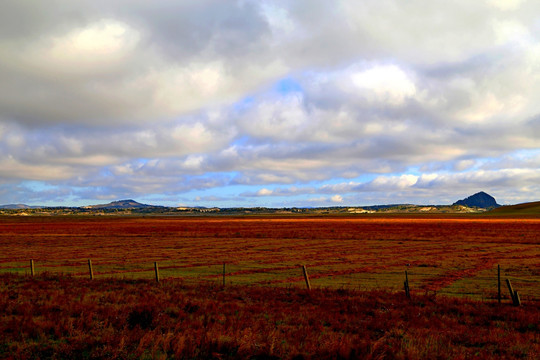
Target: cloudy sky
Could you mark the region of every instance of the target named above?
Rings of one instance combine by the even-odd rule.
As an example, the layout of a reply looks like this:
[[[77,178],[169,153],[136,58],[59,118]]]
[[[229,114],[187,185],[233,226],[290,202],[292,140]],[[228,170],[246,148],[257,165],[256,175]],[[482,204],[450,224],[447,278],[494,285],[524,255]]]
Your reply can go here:
[[[393,0],[329,1],[325,0],[253,1],[198,0],[194,1],[143,0],[39,1],[3,0],[0,15],[0,204],[85,205],[129,198],[150,204],[204,206],[341,206],[398,203],[449,204],[483,189],[503,204],[540,200],[540,3],[536,0]]]

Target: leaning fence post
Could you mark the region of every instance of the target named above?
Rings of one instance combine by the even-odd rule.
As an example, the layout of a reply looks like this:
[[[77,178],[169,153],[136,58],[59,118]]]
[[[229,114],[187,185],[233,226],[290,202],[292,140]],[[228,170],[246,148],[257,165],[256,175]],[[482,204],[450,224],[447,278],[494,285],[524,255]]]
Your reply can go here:
[[[519,294],[517,290],[515,290],[514,292],[515,302],[516,300],[515,305],[516,306],[521,306],[521,302]]]
[[[515,304],[514,295],[515,297],[514,293],[511,283],[509,279],[506,279],[506,282],[510,295],[511,298],[513,303]]]
[[[306,284],[308,290],[311,290],[311,287],[309,278],[306,267],[305,265],[302,265],[303,274]]]
[[[501,301],[501,286],[500,269],[500,265],[498,265],[498,302],[500,305]]]
[[[521,303],[518,292],[513,290],[513,288],[509,279],[506,279],[506,281],[511,297],[514,306],[520,306],[521,304]]]
[[[30,268],[31,276],[33,277],[35,274],[34,266],[34,262],[32,258],[30,261]]]
[[[160,280],[159,277],[159,272],[158,263],[156,262],[154,262],[155,275],[155,279],[158,284]]]
[[[94,278],[92,263],[91,259],[88,259],[88,263],[89,273],[90,279],[93,280]]]

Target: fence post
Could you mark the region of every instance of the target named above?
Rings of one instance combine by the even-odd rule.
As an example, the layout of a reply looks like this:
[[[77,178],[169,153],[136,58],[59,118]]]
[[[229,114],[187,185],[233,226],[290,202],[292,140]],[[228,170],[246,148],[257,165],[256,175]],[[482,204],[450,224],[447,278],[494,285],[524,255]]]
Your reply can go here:
[[[506,283],[511,297],[513,303],[515,304],[514,296],[514,292],[510,281],[509,279],[506,279]]]
[[[512,301],[514,306],[520,306],[521,304],[521,303],[518,292],[513,290],[513,288],[509,279],[506,279],[506,281],[511,297]]]
[[[501,301],[501,286],[500,269],[500,265],[498,265],[498,302],[500,305]]]
[[[34,277],[35,273],[34,266],[34,262],[32,258],[30,261],[30,268],[31,276]]]
[[[160,280],[159,277],[159,272],[158,263],[156,262],[154,262],[155,275],[155,279],[158,284]]]
[[[409,272],[405,271],[405,276],[406,278],[404,282],[404,287],[405,293],[408,299],[410,299],[410,291],[408,277],[408,273]]]
[[[521,302],[519,294],[517,290],[514,291],[515,302],[516,300],[515,306],[521,306]]]
[[[311,290],[311,287],[309,278],[306,267],[305,265],[302,265],[303,274],[306,284],[308,290]]]
[[[226,264],[224,263],[223,262],[222,278],[222,286],[225,287],[226,279],[225,281],[226,273]]]
[[[88,263],[89,273],[90,279],[93,280],[94,278],[92,263],[91,259],[88,259]]]

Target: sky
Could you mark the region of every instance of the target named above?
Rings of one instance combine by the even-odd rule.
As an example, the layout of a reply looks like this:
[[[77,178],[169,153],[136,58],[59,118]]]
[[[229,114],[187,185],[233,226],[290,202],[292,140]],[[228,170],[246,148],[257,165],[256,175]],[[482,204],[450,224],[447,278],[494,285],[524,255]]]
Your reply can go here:
[[[318,0],[271,1],[67,0],[41,1],[3,0],[0,15],[0,204],[23,203],[31,205],[78,206],[126,199],[166,206],[271,207],[357,206],[379,204],[449,204],[480,191],[490,193],[501,205],[540,200],[540,2],[533,0],[390,0],[336,1]]]

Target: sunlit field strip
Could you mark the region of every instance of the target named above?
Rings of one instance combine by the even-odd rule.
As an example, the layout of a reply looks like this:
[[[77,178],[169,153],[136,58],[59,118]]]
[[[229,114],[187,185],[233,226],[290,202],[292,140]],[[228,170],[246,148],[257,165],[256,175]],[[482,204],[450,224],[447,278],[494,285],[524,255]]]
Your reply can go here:
[[[312,285],[318,287],[367,289],[386,289],[401,290],[405,272],[384,270],[377,272],[372,269],[368,272],[364,271],[355,272],[352,268],[350,273],[328,274],[328,269],[322,268],[308,268]],[[298,266],[293,264],[283,267],[272,269],[263,265],[258,267],[237,265],[226,265],[226,283],[242,285],[249,284],[280,286],[303,286],[304,280]],[[438,293],[459,296],[494,298],[496,282],[496,266],[476,276],[462,278],[443,288],[436,291]],[[211,281],[222,283],[222,265],[181,267],[166,266],[160,269],[160,275],[162,279],[171,278],[186,280]],[[150,279],[154,277],[154,270],[151,264],[126,267],[119,266],[94,264],[94,276],[99,277],[144,279]],[[503,270],[502,278],[510,278],[524,300],[537,300],[540,294],[538,290],[540,283],[538,277],[522,271],[511,274]],[[409,280],[413,290],[422,292],[429,288],[431,279],[444,276],[442,269],[435,273],[432,268],[427,271],[423,269],[409,269]],[[43,272],[69,274],[80,277],[88,277],[88,268],[86,263],[82,263],[78,266],[67,267],[57,263],[50,266],[41,266],[36,268],[36,272]],[[1,271],[29,275],[29,264],[14,264],[13,268]],[[507,292],[503,286],[503,296]]]
[[[315,287],[341,288],[367,290],[381,289],[398,291],[403,290],[404,270],[399,270],[395,267],[367,268],[339,267],[331,266],[308,267],[311,285]],[[270,267],[266,264],[225,264],[225,281],[227,285],[247,285],[288,286],[303,287],[305,282],[299,264],[289,264],[278,267]],[[496,283],[497,279],[497,267],[493,266],[472,276],[460,278],[432,293],[473,298],[496,299],[497,293]],[[190,282],[207,282],[222,283],[223,264],[192,266],[176,266],[172,263],[162,262],[159,269],[160,279],[173,279]],[[94,263],[94,277],[104,278],[153,279],[155,276],[153,264],[132,264],[128,267],[111,264]],[[540,301],[540,278],[528,267],[510,270],[503,270],[501,275],[503,280],[509,278],[520,292],[522,300]],[[445,274],[444,268],[407,268],[411,291],[421,293],[430,293],[433,278],[443,278]],[[72,262],[68,263],[53,263],[35,268],[37,272],[60,273],[80,277],[88,277],[88,264]],[[29,265],[21,263],[12,263],[13,267],[9,269],[3,268],[1,272],[8,272],[29,275]],[[502,293],[504,298],[508,298],[505,284],[503,283]]]
[[[153,278],[153,260],[159,263],[161,277],[217,282],[221,282],[222,264],[226,262],[227,284],[252,284],[278,286],[303,286],[299,265],[306,264],[314,287],[401,288],[405,269],[409,271],[412,291],[429,291],[459,295],[476,293],[496,277],[496,264],[501,264],[523,296],[540,298],[537,290],[540,272],[538,261],[540,219],[401,218],[342,218],[246,219],[228,218],[212,219],[146,218],[90,219],[42,218],[20,219],[1,217],[0,222],[0,272],[29,273],[29,259],[34,259],[37,272],[60,272],[83,277],[88,275],[87,258],[93,259],[95,277],[120,277]],[[484,273],[488,274],[485,281],[480,279]]]

